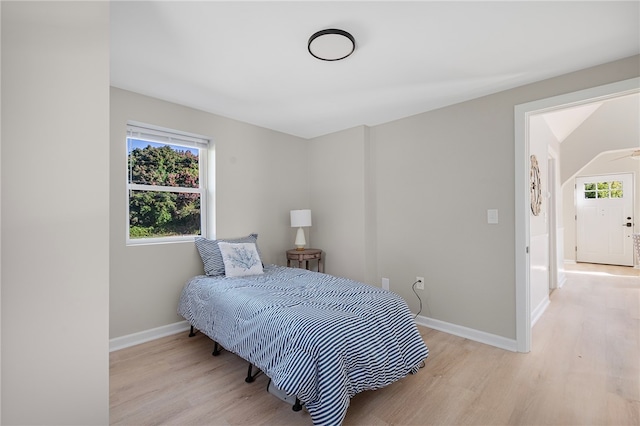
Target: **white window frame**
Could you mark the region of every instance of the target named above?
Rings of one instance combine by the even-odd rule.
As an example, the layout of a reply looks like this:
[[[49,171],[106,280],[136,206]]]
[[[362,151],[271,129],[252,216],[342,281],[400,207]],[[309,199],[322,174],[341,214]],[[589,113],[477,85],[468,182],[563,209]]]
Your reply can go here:
[[[126,193],[126,224],[125,228],[126,236],[126,245],[137,245],[185,242],[193,242],[197,236],[207,236],[207,224],[209,215],[207,195],[208,171],[208,161],[210,145],[210,139],[204,136],[131,121],[127,125],[127,129],[125,141]],[[130,194],[132,190],[190,193],[200,193],[200,235],[188,235],[164,237],[130,238]],[[154,185],[134,184],[129,182],[128,138],[140,139],[155,143],[163,143],[191,148],[197,148],[199,152],[199,188],[171,187]]]

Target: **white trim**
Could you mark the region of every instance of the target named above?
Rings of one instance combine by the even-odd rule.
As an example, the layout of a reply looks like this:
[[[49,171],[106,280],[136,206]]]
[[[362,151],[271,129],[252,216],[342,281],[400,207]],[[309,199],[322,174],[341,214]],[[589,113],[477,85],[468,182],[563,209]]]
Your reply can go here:
[[[566,283],[567,281],[567,277],[565,273],[563,271],[563,273],[559,275],[558,285],[558,289],[562,288]]]
[[[128,183],[128,190],[139,191],[167,192],[184,193],[190,193],[205,194],[207,189],[201,187],[195,188],[172,186],[147,185],[143,184],[138,184]]]
[[[157,143],[166,143],[198,149],[199,188],[157,186],[153,185],[135,184],[129,182],[130,177],[129,160],[125,161],[127,178],[126,183],[125,239],[126,246],[130,246],[171,243],[176,242],[188,242],[199,236],[207,236],[210,218],[215,218],[215,212],[210,212],[208,199],[209,191],[209,151],[214,148],[213,139],[191,133],[164,128],[157,126],[144,124],[139,122],[129,121],[127,125],[127,135],[125,139],[125,152],[127,160],[129,155],[129,146],[128,139],[137,137]],[[183,192],[200,194],[200,235],[185,235],[166,237],[130,238],[130,196],[132,190],[143,190],[179,193]]]
[[[132,121],[128,121],[127,126],[127,135],[137,139],[149,140],[153,142],[174,144],[197,148],[207,148],[211,139],[205,136],[158,126]]]
[[[529,148],[528,132],[529,119],[531,115],[616,97],[640,92],[640,77],[617,82],[518,105],[514,106],[515,136],[515,243],[516,337],[518,352],[529,352],[531,345],[530,286],[529,279],[529,257],[527,252],[529,245],[529,210],[528,206],[529,190],[529,172],[528,168]]]
[[[540,318],[549,305],[550,304],[550,300],[548,296],[547,295],[540,303],[532,312],[531,315],[531,326],[533,327],[535,324]]]
[[[473,329],[422,316],[416,317],[416,323],[423,326],[478,342],[514,352],[517,351],[515,340]],[[111,352],[140,344],[189,330],[191,325],[186,321],[183,321],[147,330],[111,339],[109,342],[109,351]]]
[[[562,192],[558,181],[560,160],[559,155],[551,146],[548,146],[547,171],[548,203],[547,222],[549,239],[548,244],[548,269],[549,289],[552,290],[558,287],[559,266],[558,257],[559,249],[565,249],[559,245],[560,237],[558,225],[559,221],[558,219],[562,212],[561,208],[562,204],[558,202],[558,194]]]
[[[530,311],[530,284],[529,280],[530,262],[530,211],[529,152],[529,119],[528,104],[515,106],[515,211],[515,284],[516,332],[517,352],[530,352],[531,336]]]
[[[193,243],[197,237],[201,237],[201,235],[184,235],[182,236],[156,237],[152,238],[144,238],[130,239],[127,243],[127,247],[132,247],[150,245],[164,244],[179,243]]]
[[[186,331],[190,329],[190,325],[186,320],[179,322],[155,328],[135,333],[111,339],[109,340],[109,352],[111,352],[133,346],[164,337]]]
[[[416,324],[461,337],[481,343],[486,344],[513,352],[517,351],[516,341],[511,339],[485,332],[427,317],[421,316],[416,317]]]

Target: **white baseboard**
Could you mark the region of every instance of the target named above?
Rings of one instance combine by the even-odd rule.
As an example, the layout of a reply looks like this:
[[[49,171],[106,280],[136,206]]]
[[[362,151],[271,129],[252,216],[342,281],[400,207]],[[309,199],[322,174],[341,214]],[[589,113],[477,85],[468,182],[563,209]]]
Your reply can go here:
[[[433,329],[503,349],[515,352],[517,351],[516,341],[492,334],[469,328],[426,317],[419,315],[416,319],[416,323]],[[110,352],[126,348],[157,339],[189,330],[190,324],[186,321],[182,321],[177,323],[167,325],[148,330],[110,339],[109,344],[109,350]]]
[[[514,352],[517,352],[517,344],[516,340],[469,328],[422,316],[418,316],[416,319],[416,323],[439,331],[465,338],[481,343],[486,344]]]
[[[565,285],[567,281],[567,277],[565,273],[564,272],[557,274],[559,275],[558,278],[557,288],[561,288]]]
[[[532,328],[542,315],[550,303],[550,300],[548,296],[542,300],[536,308],[532,311],[531,316],[531,326]]]
[[[110,352],[129,347],[167,336],[190,330],[190,324],[186,321],[182,321],[180,322],[171,324],[131,334],[111,339],[109,342],[109,350]]]

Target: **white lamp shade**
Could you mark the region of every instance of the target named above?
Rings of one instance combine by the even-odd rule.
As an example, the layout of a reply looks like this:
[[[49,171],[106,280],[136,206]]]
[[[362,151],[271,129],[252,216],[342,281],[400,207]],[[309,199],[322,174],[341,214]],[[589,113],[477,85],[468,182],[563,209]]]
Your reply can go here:
[[[290,213],[291,227],[307,227],[312,226],[311,210],[291,210]]]

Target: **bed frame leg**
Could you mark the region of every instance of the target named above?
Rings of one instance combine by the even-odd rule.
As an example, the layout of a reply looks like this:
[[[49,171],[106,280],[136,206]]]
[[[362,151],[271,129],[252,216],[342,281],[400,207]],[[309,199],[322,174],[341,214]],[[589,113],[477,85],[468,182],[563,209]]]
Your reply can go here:
[[[294,405],[292,406],[292,410],[298,412],[296,411],[300,411],[302,408],[302,406],[299,399],[296,397]]]
[[[191,337],[195,336],[196,335],[193,324],[190,329],[190,332],[188,336]]]
[[[214,348],[212,354],[214,356],[218,356],[220,353],[220,347],[217,342],[214,341]]]
[[[255,375],[254,373],[253,375],[253,366],[250,362],[249,365],[247,375],[246,379],[245,377],[245,382],[250,383],[254,381],[256,376],[260,373],[260,370],[256,371]]]

